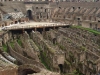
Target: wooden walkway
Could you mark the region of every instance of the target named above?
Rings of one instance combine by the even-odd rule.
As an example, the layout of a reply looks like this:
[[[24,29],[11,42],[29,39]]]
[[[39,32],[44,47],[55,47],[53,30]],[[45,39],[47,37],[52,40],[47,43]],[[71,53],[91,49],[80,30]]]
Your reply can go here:
[[[25,22],[27,23],[19,24],[15,24],[3,27],[2,30],[13,30],[24,29],[28,29],[37,28],[41,28],[54,27],[58,27],[62,26],[61,27],[70,25],[68,24],[60,23],[56,23],[44,22]]]

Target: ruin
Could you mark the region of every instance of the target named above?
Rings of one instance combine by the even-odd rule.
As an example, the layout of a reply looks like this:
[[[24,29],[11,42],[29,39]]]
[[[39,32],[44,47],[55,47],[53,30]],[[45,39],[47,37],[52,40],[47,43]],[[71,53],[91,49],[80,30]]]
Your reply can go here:
[[[83,1],[80,0],[80,2],[76,0],[71,2],[70,0],[65,0],[67,1],[61,2],[62,1],[56,2],[44,1],[35,1],[29,0],[31,1],[17,0],[0,0],[0,75],[99,75],[100,73],[100,4],[99,0],[94,0],[94,2],[90,0],[89,2]]]

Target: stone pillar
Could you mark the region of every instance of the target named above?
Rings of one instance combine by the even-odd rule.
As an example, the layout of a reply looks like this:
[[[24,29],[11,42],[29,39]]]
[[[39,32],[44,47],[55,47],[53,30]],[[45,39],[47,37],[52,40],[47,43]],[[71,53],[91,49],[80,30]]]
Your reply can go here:
[[[26,30],[22,29],[22,33],[26,32],[24,31]]]
[[[53,28],[55,31],[55,26]]]
[[[3,16],[1,12],[0,14],[1,18],[1,22],[3,20]]]
[[[37,31],[37,28],[35,28],[35,31]]]
[[[0,48],[2,45],[2,39],[0,37]]]
[[[43,28],[43,32],[45,32],[45,28]]]
[[[45,35],[45,28],[43,28],[42,35]]]

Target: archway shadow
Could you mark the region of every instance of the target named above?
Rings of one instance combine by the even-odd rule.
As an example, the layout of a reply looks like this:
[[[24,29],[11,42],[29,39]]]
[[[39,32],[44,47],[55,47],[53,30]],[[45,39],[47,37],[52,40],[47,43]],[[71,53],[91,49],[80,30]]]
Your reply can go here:
[[[27,15],[30,20],[32,20],[33,19],[32,14],[32,10],[27,10]]]
[[[61,74],[62,72],[63,74],[63,65],[61,64],[58,65],[60,69]]]
[[[23,70],[21,75],[26,75],[36,73],[36,72],[31,69],[25,69]]]
[[[31,64],[23,64],[25,65],[20,65],[18,69],[18,75],[26,75],[30,74],[39,73],[41,71],[38,67]]]

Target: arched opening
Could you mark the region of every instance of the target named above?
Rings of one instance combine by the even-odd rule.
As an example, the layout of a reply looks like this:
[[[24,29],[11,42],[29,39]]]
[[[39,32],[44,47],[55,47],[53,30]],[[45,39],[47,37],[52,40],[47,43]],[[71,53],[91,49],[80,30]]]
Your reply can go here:
[[[36,72],[30,69],[25,69],[22,71],[23,72],[18,75],[26,75],[36,73]]]
[[[93,29],[97,30],[97,24],[95,24],[95,28]]]
[[[26,32],[30,35],[33,29],[25,29]]]
[[[15,25],[16,24],[19,22],[15,21]]]
[[[42,35],[43,28],[37,28],[37,32],[38,30]]]
[[[90,22],[90,28],[92,28],[92,24]]]
[[[53,44],[56,44],[56,38],[53,39]]]
[[[48,30],[53,29],[53,27],[47,27],[46,26],[45,31],[50,31]]]
[[[75,9],[75,7],[72,8]]]
[[[19,18],[18,22],[20,23],[21,21]]]
[[[61,9],[61,7],[58,8]]]
[[[33,19],[32,16],[32,11],[30,10],[28,10],[27,13],[29,19],[32,20]]]
[[[78,7],[79,9],[81,8],[79,7]]]
[[[60,64],[58,65],[61,73],[63,73],[63,66],[64,65]]]

